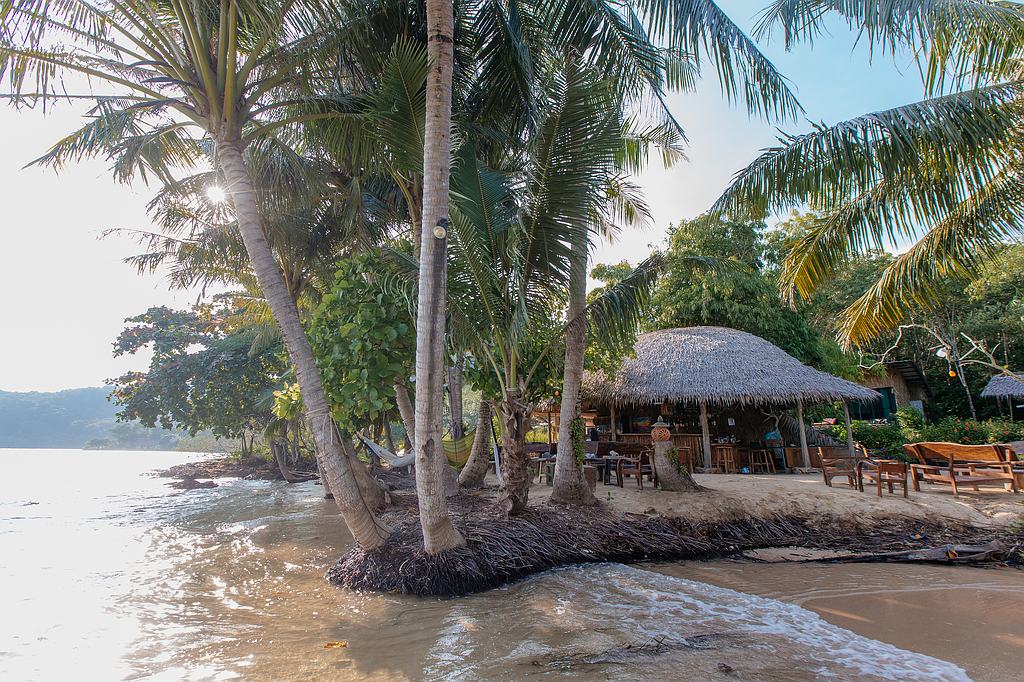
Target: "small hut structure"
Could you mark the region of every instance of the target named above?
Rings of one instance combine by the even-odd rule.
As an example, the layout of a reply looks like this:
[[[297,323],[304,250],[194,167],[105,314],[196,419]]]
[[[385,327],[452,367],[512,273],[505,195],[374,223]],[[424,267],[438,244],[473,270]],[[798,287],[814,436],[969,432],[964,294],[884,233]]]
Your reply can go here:
[[[875,391],[807,366],[763,338],[730,328],[702,326],[661,330],[641,335],[635,345],[635,356],[626,360],[613,379],[589,374],[583,391],[590,404],[610,407],[609,432],[610,440],[637,434],[621,433],[620,428],[637,431],[635,417],[620,427],[617,413],[625,409],[659,406],[660,415],[671,420],[676,433],[687,426],[686,408],[696,406],[699,415],[701,448],[705,467],[711,466],[711,412],[718,411],[725,427],[738,430],[741,413],[754,413],[756,424],[764,424],[764,409],[784,410],[795,406],[798,414],[800,447],[804,466],[811,465],[803,410],[806,405],[829,402],[870,401],[880,399]],[[848,409],[846,409],[848,447],[853,448]]]
[[[1005,399],[1009,406],[1010,416],[1011,422],[1014,418],[1014,402],[1018,399],[1024,398],[1024,374],[1015,374],[1016,378],[1005,374],[1001,374],[992,377],[980,395],[985,398],[993,398],[997,400]]]

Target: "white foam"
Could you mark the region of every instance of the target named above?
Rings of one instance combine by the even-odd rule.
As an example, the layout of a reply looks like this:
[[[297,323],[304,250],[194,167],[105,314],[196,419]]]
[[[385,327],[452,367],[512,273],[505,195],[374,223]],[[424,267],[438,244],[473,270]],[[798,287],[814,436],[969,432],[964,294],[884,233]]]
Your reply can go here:
[[[557,675],[560,671],[548,663],[587,651],[595,653],[627,644],[661,639],[678,642],[701,635],[714,635],[707,649],[683,646],[637,660],[637,665],[607,665],[599,668],[602,679],[663,679],[667,671],[692,668],[693,663],[713,665],[716,660],[733,661],[740,679],[816,679],[970,681],[964,670],[950,663],[868,638],[831,624],[812,612],[792,604],[616,563],[555,570],[506,589],[502,599],[491,593],[468,599],[452,612],[429,665],[432,678],[469,679],[497,676],[518,678],[516,667],[529,665]],[[585,666],[562,670],[575,676],[584,671],[599,672]],[[462,627],[471,620],[474,628]]]

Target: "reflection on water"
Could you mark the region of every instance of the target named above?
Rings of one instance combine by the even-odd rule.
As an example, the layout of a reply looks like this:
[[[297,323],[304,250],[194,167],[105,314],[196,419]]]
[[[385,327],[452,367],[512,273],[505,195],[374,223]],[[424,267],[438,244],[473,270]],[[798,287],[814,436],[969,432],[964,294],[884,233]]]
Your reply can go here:
[[[429,600],[343,592],[324,583],[322,573],[351,541],[332,506],[314,485],[223,479],[219,488],[180,492],[143,473],[187,459],[180,453],[103,453],[0,450],[0,467],[27,475],[0,479],[0,679],[332,680],[503,679],[667,679],[683,673],[695,679],[795,680],[831,676],[836,679],[967,679],[959,667],[842,630],[797,605],[749,595],[707,583],[712,580],[615,565],[558,570],[500,590],[458,600]],[[341,640],[347,647],[323,648]]]

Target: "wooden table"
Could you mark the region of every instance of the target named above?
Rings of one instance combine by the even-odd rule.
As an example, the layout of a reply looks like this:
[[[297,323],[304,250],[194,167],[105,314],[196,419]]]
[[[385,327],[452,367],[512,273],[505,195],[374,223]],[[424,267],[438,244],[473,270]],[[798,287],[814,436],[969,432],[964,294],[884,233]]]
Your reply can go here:
[[[620,456],[605,456],[601,457],[588,457],[583,460],[583,466],[592,466],[598,469],[599,477],[604,485],[610,485],[611,474],[615,469],[617,461],[624,458]],[[537,465],[537,482],[539,483],[543,480],[549,485],[553,485],[553,475],[556,456],[530,458],[529,467]]]

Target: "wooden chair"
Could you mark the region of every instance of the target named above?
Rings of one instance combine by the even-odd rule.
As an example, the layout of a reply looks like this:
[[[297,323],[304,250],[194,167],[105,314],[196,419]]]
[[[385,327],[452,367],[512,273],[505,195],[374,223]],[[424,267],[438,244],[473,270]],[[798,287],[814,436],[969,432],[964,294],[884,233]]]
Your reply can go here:
[[[910,464],[911,482],[916,493],[920,491],[920,482],[950,484],[954,496],[958,496],[958,486],[969,485],[977,492],[982,484],[999,484],[1016,494],[1019,490],[1012,463],[1007,461],[1004,449],[994,445],[967,445],[937,442],[925,442],[904,445],[903,449],[908,458],[917,462]]]
[[[1010,464],[1018,489],[1024,489],[1024,460],[1021,460],[1014,448],[1007,444],[997,444],[995,447],[999,448],[1005,461]]]
[[[737,469],[736,459],[737,449],[735,445],[731,444],[712,444],[712,467],[721,467],[724,473],[735,473]]]
[[[643,491],[643,479],[646,475],[653,484],[653,469],[650,463],[650,451],[645,450],[635,457],[628,456],[624,456],[617,461],[616,468],[617,483],[619,487],[623,487],[625,476],[635,476],[637,480],[638,488]]]
[[[826,446],[818,448],[819,461],[825,485],[832,487],[832,479],[839,477],[846,477],[850,488],[857,487],[856,477],[858,464],[867,458],[864,454],[855,450],[853,457],[846,446]]]
[[[903,497],[908,498],[908,474],[909,470],[906,463],[895,460],[876,460],[864,459],[857,463],[856,468],[857,490],[864,492],[864,478],[876,483],[878,496],[882,498],[882,491],[883,483],[887,486],[890,494],[894,494],[894,484],[901,485],[903,490]]]

